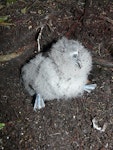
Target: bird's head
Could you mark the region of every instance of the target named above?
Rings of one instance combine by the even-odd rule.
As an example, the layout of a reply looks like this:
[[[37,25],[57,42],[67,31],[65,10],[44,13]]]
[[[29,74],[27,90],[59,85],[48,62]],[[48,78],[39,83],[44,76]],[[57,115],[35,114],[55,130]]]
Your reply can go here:
[[[63,60],[61,61],[67,63],[71,62],[70,63],[72,62],[73,64],[77,64],[78,67],[78,65],[79,57],[81,53],[81,51],[83,48],[82,44],[80,42],[73,40],[68,40],[67,38],[63,37],[59,40],[58,41],[58,42],[53,45],[52,52],[53,57],[57,60],[59,61]]]
[[[67,38],[63,37],[63,38],[59,40],[56,44],[56,45],[58,52],[62,53],[61,54],[66,56],[67,54],[68,57],[77,58],[79,54],[79,52],[82,51],[80,50],[84,48],[83,47],[78,41],[72,40],[68,40]]]

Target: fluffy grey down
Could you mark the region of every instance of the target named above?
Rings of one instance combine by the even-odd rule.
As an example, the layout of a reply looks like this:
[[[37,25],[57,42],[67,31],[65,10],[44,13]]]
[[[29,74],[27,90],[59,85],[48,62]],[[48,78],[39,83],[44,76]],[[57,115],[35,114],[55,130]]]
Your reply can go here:
[[[44,52],[40,53],[28,63],[23,66],[22,71],[22,78],[26,89],[32,97],[35,94],[40,94],[41,98],[45,100],[61,99],[65,99],[65,100],[80,96],[83,94],[84,90],[88,91],[87,85],[85,90],[85,86],[87,83],[87,79],[91,69],[92,69],[92,58],[90,53],[80,42],[73,40],[68,40],[67,38],[63,37],[55,43],[52,47],[50,51],[51,52]],[[47,53],[47,57],[43,54]]]

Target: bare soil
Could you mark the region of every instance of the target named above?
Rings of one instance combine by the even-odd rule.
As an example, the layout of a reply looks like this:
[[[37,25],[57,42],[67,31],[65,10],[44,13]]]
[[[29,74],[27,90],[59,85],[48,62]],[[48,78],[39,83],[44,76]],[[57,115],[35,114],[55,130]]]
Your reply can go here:
[[[5,5],[0,11],[0,16],[8,15],[9,17],[8,23],[12,23],[10,25],[0,24],[0,96],[1,94],[0,103],[0,123],[5,123],[5,127],[0,130],[0,149],[3,150],[113,150],[113,2],[109,0],[94,0],[96,1],[88,0],[37,0],[20,0],[8,6]],[[41,25],[45,25],[42,33],[42,37],[40,41],[41,48],[42,50],[48,47],[51,42],[63,36],[73,39],[81,41],[85,47],[86,47],[91,51],[94,65],[91,73],[89,77],[90,83],[97,83],[97,87],[92,93],[85,93],[82,97],[73,99],[70,101],[63,100],[59,101],[56,100],[47,102],[45,108],[35,112],[33,110],[32,99],[25,90],[20,79],[20,72],[21,68],[27,61],[38,53],[36,39]],[[93,121],[94,117],[97,121],[97,126],[102,128],[106,124],[106,129],[102,132],[94,128]]]

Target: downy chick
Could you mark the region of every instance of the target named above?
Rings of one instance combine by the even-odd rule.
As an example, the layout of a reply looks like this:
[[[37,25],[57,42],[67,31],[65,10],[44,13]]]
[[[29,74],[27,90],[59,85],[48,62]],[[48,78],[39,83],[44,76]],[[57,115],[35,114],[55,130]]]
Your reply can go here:
[[[87,79],[91,69],[92,69],[92,58],[90,53],[80,42],[73,40],[68,40],[67,38],[63,37],[54,44],[53,45],[49,52],[40,53],[33,59],[22,68],[22,78],[26,89],[29,93],[32,96],[36,94],[36,99],[35,101],[34,110],[39,109],[45,107],[44,101],[47,100],[60,99],[64,99],[66,100],[74,98],[82,95],[84,91],[86,91],[90,92],[91,90],[95,89],[96,85],[97,84],[86,85],[87,83]],[[45,55],[44,53],[46,53],[46,57]]]

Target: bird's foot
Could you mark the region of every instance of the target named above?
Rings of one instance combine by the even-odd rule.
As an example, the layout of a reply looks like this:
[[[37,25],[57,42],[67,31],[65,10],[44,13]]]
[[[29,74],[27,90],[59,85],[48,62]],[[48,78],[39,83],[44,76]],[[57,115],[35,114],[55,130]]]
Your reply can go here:
[[[34,111],[36,111],[38,109],[44,108],[45,106],[44,100],[41,98],[40,94],[37,94],[36,97],[34,105]]]
[[[89,93],[96,88],[97,84],[88,84],[90,85],[85,85],[84,88],[84,90],[88,92]]]

